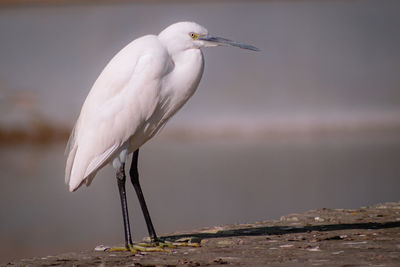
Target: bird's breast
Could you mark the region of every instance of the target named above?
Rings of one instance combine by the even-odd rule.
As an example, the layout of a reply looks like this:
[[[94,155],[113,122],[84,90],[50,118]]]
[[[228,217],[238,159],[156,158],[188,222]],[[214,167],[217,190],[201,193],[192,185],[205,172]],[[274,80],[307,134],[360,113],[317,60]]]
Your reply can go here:
[[[174,55],[172,58],[174,64],[174,68],[166,78],[162,87],[161,95],[168,99],[169,105],[172,109],[178,109],[193,95],[197,88],[203,73],[204,67],[203,55],[200,49],[190,49],[179,53],[178,55]]]
[[[171,70],[168,75],[165,76],[161,84],[159,101],[152,115],[145,124],[143,130],[144,134],[150,138],[156,134],[162,127],[188,100],[195,92],[202,76],[204,67],[203,56],[201,50],[197,49],[191,49],[185,51],[178,55],[171,57]]]

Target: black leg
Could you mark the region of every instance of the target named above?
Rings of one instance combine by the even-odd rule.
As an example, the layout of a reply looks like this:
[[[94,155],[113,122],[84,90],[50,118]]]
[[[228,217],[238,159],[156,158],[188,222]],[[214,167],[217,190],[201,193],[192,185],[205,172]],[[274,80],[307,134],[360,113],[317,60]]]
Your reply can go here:
[[[139,181],[138,168],[137,166],[138,162],[138,157],[139,149],[137,149],[133,154],[131,166],[130,171],[131,180],[139,200],[143,213],[145,219],[149,234],[150,237],[153,242],[158,240],[157,236],[152,223],[147,207]]]
[[[122,164],[122,165],[116,175],[121,202],[122,211],[124,227],[125,235],[125,244],[126,248],[129,248],[129,245],[132,245],[132,240],[131,236],[129,220],[127,204],[126,197],[125,185],[126,181],[125,170],[124,171],[125,164]]]

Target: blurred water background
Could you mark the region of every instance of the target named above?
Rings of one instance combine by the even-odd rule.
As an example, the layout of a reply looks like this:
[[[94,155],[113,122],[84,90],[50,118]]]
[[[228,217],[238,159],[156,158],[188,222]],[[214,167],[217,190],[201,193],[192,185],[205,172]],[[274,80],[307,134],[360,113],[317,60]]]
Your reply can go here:
[[[255,45],[263,51],[256,53],[230,48],[213,48],[205,50],[206,66],[204,76],[196,94],[157,137],[141,149],[140,166],[142,186],[158,233],[165,233],[221,224],[254,222],[258,220],[276,219],[285,214],[318,208],[354,208],[379,202],[399,200],[400,190],[400,34],[400,5],[398,1],[202,1],[118,1],[114,3],[87,1],[57,1],[0,1],[0,263],[13,259],[95,248],[96,244],[122,244],[123,234],[119,198],[112,168],[108,166],[98,174],[92,186],[70,194],[64,184],[64,149],[69,131],[92,84],[111,57],[131,40],[148,33],[156,34],[175,21],[192,20],[204,25],[211,33]],[[129,186],[128,199],[135,240],[139,240],[148,234],[133,190]]]

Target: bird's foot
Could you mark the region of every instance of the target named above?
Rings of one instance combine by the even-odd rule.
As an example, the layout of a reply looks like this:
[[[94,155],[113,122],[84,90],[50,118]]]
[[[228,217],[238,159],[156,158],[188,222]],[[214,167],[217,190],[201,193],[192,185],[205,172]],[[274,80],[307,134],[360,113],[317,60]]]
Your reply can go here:
[[[138,243],[141,245],[145,244],[148,245],[152,246],[153,245],[166,248],[186,247],[200,247],[200,243],[201,239],[196,237],[186,237],[174,240],[168,240],[168,238],[164,238],[162,237],[155,240],[154,240],[150,242]]]
[[[139,252],[136,248],[135,249],[133,245],[127,245],[129,246],[121,247],[110,247],[105,250],[105,251],[114,252],[132,252],[133,254],[137,254]]]
[[[139,242],[138,243],[134,243],[124,247],[110,247],[101,245],[95,248],[95,251],[119,252],[130,252],[134,254],[138,254],[141,252],[171,252],[173,248],[182,247],[200,247],[200,239],[196,237],[184,237],[186,238],[175,239],[177,240],[172,239],[168,240],[168,238],[160,238],[156,240]]]
[[[129,245],[125,247],[110,247],[103,251],[116,252],[132,252],[133,254],[137,254],[141,252],[168,252],[172,251],[168,248],[174,248],[169,245],[167,245],[163,243],[148,243],[143,242],[139,243],[134,243]]]

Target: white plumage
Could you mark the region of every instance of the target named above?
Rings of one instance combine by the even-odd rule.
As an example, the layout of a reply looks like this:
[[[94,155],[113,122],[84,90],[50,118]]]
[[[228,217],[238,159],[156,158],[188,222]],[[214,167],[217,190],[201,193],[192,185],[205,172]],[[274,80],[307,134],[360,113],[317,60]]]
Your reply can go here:
[[[182,107],[195,91],[202,76],[204,64],[201,47],[226,44],[256,51],[254,47],[238,43],[222,38],[210,36],[205,28],[193,22],[182,22],[171,25],[158,35],[149,35],[136,39],[115,55],[102,72],[94,84],[85,101],[67,146],[68,157],[66,166],[65,179],[70,191],[74,191],[85,182],[89,185],[98,171],[108,163],[112,162],[116,169],[125,161],[127,155],[134,151],[155,135],[174,113]]]

